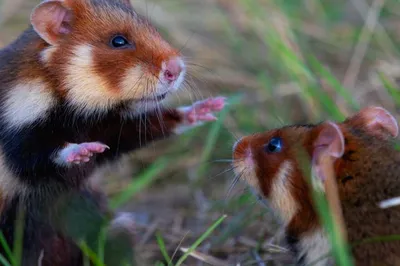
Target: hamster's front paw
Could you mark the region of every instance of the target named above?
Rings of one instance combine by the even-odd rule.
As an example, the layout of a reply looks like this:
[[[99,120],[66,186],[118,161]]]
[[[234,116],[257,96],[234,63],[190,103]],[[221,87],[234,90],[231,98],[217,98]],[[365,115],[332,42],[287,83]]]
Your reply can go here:
[[[173,131],[177,134],[180,134],[191,128],[202,125],[205,122],[214,121],[217,119],[214,115],[215,112],[221,111],[224,107],[226,103],[226,98],[222,97],[214,97],[216,98],[211,98],[201,101],[195,102],[193,105],[179,108],[177,109],[183,114],[183,122]]]
[[[82,163],[89,162],[92,156],[97,153],[102,153],[109,148],[108,146],[99,142],[89,142],[85,143],[77,144],[69,143],[64,149],[60,150],[55,160],[58,163],[64,165],[74,164],[78,164]]]
[[[195,103],[191,106],[185,107],[178,109],[183,113],[184,117],[185,124],[194,126],[202,123],[203,122],[213,121],[217,119],[213,113],[221,111],[224,107],[226,103],[224,97],[218,97],[214,98],[210,98],[203,101],[199,101]]]

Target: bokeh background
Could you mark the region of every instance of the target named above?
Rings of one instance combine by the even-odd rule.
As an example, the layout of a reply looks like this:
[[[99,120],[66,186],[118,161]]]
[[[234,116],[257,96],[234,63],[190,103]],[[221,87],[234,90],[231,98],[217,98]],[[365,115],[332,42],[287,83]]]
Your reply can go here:
[[[141,265],[162,265],[166,257],[173,257],[173,264],[180,260],[185,249],[192,247],[201,236],[206,237],[182,265],[290,265],[292,260],[282,241],[279,219],[268,209],[260,205],[245,185],[235,179],[230,164],[232,145],[238,137],[290,123],[309,123],[329,119],[341,120],[361,107],[374,104],[385,107],[398,117],[400,70],[399,58],[400,24],[400,2],[395,0],[178,0],[131,0],[137,11],[146,16],[174,46],[181,48],[189,67],[188,85],[168,101],[170,105],[183,105],[212,96],[226,95],[230,103],[217,122],[207,124],[184,135],[155,143],[99,170],[92,178],[107,191],[113,203],[117,203],[120,210],[135,212],[137,223],[137,258]],[[0,0],[0,46],[4,46],[18,36],[28,25],[30,12],[39,0]],[[228,215],[209,235],[204,235],[222,215]]]

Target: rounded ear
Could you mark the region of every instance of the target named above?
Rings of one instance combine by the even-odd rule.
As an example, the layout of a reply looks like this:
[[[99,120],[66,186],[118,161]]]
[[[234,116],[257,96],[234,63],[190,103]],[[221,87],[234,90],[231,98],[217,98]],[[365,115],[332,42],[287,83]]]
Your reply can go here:
[[[318,131],[316,138],[313,141],[314,153],[318,153],[323,152],[335,158],[339,158],[343,155],[345,148],[344,137],[342,132],[337,124],[329,121],[322,124],[316,128]]]
[[[344,137],[342,132],[337,124],[328,121],[315,128],[316,132],[315,138],[312,141],[313,150],[312,155],[312,171],[322,182],[326,180],[326,164],[325,166],[326,160],[323,160],[324,157],[329,156],[335,159],[339,158],[343,155],[345,150],[345,146]]]
[[[348,120],[350,124],[354,126],[358,126],[364,128],[369,132],[376,136],[381,136],[383,131],[384,132],[395,138],[399,135],[399,128],[398,124],[396,120],[390,112],[383,108],[379,107],[372,106],[363,109],[356,114]]]
[[[61,35],[65,35],[70,33],[71,29],[72,11],[65,7],[65,0],[46,0],[41,3],[32,11],[30,20],[33,28],[40,37],[44,40],[51,45],[55,44]]]

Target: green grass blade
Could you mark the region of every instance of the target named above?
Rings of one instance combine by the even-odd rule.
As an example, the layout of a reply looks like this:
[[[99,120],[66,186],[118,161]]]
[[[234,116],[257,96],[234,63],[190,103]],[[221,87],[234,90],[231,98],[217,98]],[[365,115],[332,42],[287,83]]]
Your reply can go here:
[[[254,204],[251,206],[249,206],[242,211],[235,215],[231,220],[224,228],[219,235],[215,236],[214,235],[214,240],[211,241],[212,246],[223,246],[229,238],[234,237],[235,237],[245,228],[251,223],[253,222],[253,218],[252,214],[255,206]]]
[[[8,258],[8,259],[11,263],[13,265],[15,264],[13,255],[9,245],[8,244],[2,231],[0,231],[0,243],[4,250]]]
[[[79,243],[79,246],[84,255],[85,255],[93,262],[95,266],[106,266],[98,257],[94,251],[90,249],[87,244],[83,241]]]
[[[24,232],[25,216],[25,211],[22,206],[22,204],[18,206],[18,214],[17,216],[14,237],[15,240],[13,248],[13,254],[14,262],[13,266],[20,266],[21,264],[22,258],[23,236]]]
[[[90,258],[88,256],[84,255],[83,258],[83,262],[84,266],[91,266],[90,263]]]
[[[156,176],[164,170],[168,164],[169,160],[165,159],[166,158],[161,158],[154,163],[143,172],[139,177],[135,177],[131,184],[123,191],[119,195],[110,200],[110,205],[113,210],[117,209],[120,206],[131,199],[136,193],[142,190],[155,180]]]
[[[158,232],[157,231],[156,236],[157,242],[160,248],[162,254],[165,260],[169,263],[173,262],[172,261],[172,260],[168,254],[168,253],[166,249],[165,243],[160,233]]]
[[[384,73],[380,72],[378,72],[379,77],[381,81],[385,88],[391,96],[397,106],[400,106],[400,93],[399,91],[386,76]]]
[[[321,77],[325,79],[330,86],[334,88],[337,93],[355,110],[357,110],[361,107],[359,105],[354,99],[347,89],[343,87],[339,81],[334,77],[332,73],[323,66],[315,56],[309,54],[308,58],[311,66]]]
[[[10,266],[13,265],[9,262],[7,260],[4,256],[0,254],[0,262],[2,266]]]
[[[220,132],[223,125],[223,122],[226,116],[232,107],[233,106],[239,102],[242,97],[241,95],[237,95],[232,97],[227,101],[227,104],[226,106],[220,113],[217,121],[213,122],[213,123],[209,132],[206,139],[207,139],[206,143],[201,156],[201,162],[206,162],[211,155],[214,149]],[[198,176],[203,176],[204,172],[207,169],[204,167],[200,167],[198,171]]]
[[[192,252],[209,236],[223,221],[223,220],[228,216],[224,215],[222,217],[217,220],[214,224],[210,226],[206,232],[199,238],[195,242],[184,255],[180,258],[175,266],[179,266],[187,259],[191,252]]]
[[[103,262],[104,262],[104,253],[106,240],[107,238],[108,226],[102,226],[100,230],[99,236],[98,247],[98,251],[97,255],[100,261]]]

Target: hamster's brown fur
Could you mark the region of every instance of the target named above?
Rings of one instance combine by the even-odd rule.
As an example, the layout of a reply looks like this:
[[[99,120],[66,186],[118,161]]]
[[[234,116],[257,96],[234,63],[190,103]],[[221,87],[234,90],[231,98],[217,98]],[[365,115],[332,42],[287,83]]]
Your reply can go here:
[[[314,165],[318,149],[322,147],[328,151],[335,141],[342,142],[343,150],[335,156],[334,166],[340,199],[350,244],[368,238],[400,234],[400,206],[385,209],[381,209],[378,204],[382,201],[400,196],[400,152],[395,149],[393,140],[398,134],[398,125],[390,113],[380,107],[368,107],[341,123],[326,122],[314,125],[293,125],[245,137],[235,144],[233,155],[236,173],[253,186],[262,196],[266,198],[281,215],[286,226],[287,238],[298,257],[298,264],[302,265],[318,259],[319,253],[330,250],[327,239],[321,227],[311,199],[310,189],[299,165],[298,152],[304,149]],[[356,265],[400,265],[400,240],[385,242],[377,242],[359,245],[352,249]],[[278,152],[270,152],[268,145],[273,138],[277,138],[282,146]],[[332,260],[325,260],[318,265],[331,265]],[[331,133],[321,137],[327,130]]]
[[[126,250],[117,242],[107,242],[104,258],[108,266],[122,266],[122,258],[131,261],[132,246],[131,239],[132,221],[126,216],[115,215],[108,210],[106,200],[102,192],[94,188],[89,179],[95,168],[108,161],[117,159],[123,154],[145,146],[152,142],[182,133],[186,129],[201,125],[203,122],[215,120],[213,112],[223,109],[224,99],[216,98],[196,103],[189,107],[167,108],[162,105],[164,99],[175,93],[185,81],[186,68],[183,56],[162,37],[146,18],[137,13],[128,0],[46,0],[40,2],[31,13],[30,26],[14,41],[0,51],[0,187],[1,201],[0,228],[8,245],[13,247],[15,240],[15,224],[20,208],[25,214],[21,266],[37,265],[40,258],[42,266],[83,266],[83,255],[76,242],[86,239],[90,248],[98,250],[97,238],[101,225],[111,221],[108,237],[125,242]],[[7,256],[6,250],[0,246],[0,255]]]

